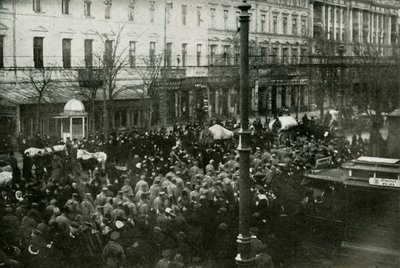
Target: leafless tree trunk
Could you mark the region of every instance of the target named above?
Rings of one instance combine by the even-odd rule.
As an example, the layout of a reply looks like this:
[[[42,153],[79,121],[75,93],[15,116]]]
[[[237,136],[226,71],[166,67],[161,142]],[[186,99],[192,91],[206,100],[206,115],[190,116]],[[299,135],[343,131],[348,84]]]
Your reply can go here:
[[[35,94],[31,97],[37,102],[37,108],[35,112],[35,123],[36,127],[34,129],[35,134],[40,132],[40,115],[41,105],[45,96],[52,93],[48,90],[53,82],[52,77],[52,68],[41,68],[39,69],[33,69],[26,72],[26,74],[31,84],[35,90]]]

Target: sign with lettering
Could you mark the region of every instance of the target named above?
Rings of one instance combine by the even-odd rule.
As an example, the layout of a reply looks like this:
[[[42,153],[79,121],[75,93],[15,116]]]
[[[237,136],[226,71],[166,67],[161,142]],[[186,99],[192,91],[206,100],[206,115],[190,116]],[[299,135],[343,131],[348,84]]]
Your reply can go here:
[[[369,180],[369,184],[372,185],[382,186],[389,187],[399,187],[400,189],[400,180],[396,179],[377,178],[376,178],[370,177]]]
[[[158,87],[162,87],[166,89],[167,90],[179,90],[181,87],[182,80],[178,79],[180,80],[161,80],[156,82],[156,86]]]

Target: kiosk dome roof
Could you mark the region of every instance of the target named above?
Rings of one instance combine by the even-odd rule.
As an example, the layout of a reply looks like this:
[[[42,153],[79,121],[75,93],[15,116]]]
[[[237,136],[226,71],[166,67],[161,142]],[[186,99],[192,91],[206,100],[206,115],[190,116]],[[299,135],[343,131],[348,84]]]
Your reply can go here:
[[[80,100],[75,99],[71,99],[65,104],[64,109],[64,113],[85,113],[85,108],[83,104]]]

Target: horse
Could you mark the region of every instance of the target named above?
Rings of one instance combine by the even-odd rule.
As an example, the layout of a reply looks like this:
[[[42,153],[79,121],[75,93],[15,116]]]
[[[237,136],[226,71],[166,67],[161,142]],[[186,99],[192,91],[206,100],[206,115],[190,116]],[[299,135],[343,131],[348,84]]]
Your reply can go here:
[[[100,165],[101,163],[101,167],[104,171],[105,167],[105,163],[107,159],[107,154],[103,152],[99,152],[91,153],[85,150],[79,149],[77,151],[77,159],[83,160],[86,161],[92,159],[98,160],[97,161]]]

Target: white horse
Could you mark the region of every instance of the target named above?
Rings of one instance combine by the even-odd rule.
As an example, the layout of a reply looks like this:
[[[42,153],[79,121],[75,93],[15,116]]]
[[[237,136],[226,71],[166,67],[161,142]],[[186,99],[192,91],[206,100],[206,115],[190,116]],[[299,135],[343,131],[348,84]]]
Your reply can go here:
[[[105,163],[107,159],[107,154],[103,152],[99,152],[91,153],[85,150],[79,149],[77,151],[77,159],[87,160],[93,158],[95,159],[102,165],[102,169],[105,169]]]
[[[65,145],[56,145],[52,146],[43,148],[35,148],[33,147],[29,148],[24,151],[25,155],[27,152],[32,157],[40,153],[43,155],[44,154],[46,154],[56,152],[64,151],[65,149]]]

